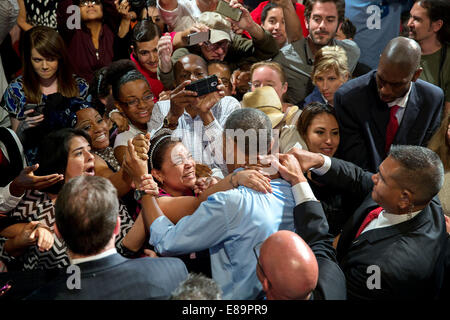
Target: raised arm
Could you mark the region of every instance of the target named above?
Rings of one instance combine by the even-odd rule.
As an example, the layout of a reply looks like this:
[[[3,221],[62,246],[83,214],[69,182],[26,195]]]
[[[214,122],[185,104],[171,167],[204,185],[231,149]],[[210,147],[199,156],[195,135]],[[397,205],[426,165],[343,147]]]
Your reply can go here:
[[[290,43],[294,42],[303,38],[303,32],[302,28],[301,23],[297,14],[294,6],[291,0],[273,0],[270,2],[275,3],[283,9],[283,13],[285,21],[285,27],[288,40],[289,44]]]

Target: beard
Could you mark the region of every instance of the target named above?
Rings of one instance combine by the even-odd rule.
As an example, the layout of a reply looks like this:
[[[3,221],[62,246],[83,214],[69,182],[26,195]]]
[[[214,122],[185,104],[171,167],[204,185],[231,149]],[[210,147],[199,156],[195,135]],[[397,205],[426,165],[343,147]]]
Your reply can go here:
[[[336,34],[336,32],[332,33],[333,34],[326,32],[314,32],[310,34],[313,42],[316,45],[324,46],[329,44]]]

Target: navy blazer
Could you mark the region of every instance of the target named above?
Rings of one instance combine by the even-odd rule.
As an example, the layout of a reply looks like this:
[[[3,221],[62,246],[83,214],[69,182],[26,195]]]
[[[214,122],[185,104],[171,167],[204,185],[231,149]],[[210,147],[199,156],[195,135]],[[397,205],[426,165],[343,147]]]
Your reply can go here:
[[[173,291],[187,278],[187,270],[183,262],[177,258],[149,258],[127,259],[118,254],[114,254],[101,259],[78,264],[81,270],[81,289],[68,289],[66,283],[70,274],[61,277],[57,280],[38,290],[28,297],[29,300],[122,300],[168,299]]]
[[[313,300],[346,300],[347,296],[346,291],[346,282],[344,274],[338,265],[336,259],[336,252],[332,245],[334,237],[328,232],[329,228],[322,205],[317,201],[308,201],[297,205],[294,209],[294,219],[296,231],[310,247],[314,253],[318,263],[319,273],[317,285],[313,292]]]
[[[336,157],[349,161],[371,172],[376,172],[378,167],[387,155],[385,151],[386,131],[390,114],[387,104],[379,99],[375,75],[376,77],[376,69],[364,75],[351,80],[341,86],[335,94],[334,104],[340,129],[340,143]],[[444,101],[443,89],[419,79],[411,83],[412,87],[401,123],[392,144],[426,146],[431,137],[440,124]]]
[[[341,234],[337,249],[337,259],[347,279],[347,293],[349,299],[429,299],[436,298],[443,279],[447,237],[444,216],[437,196],[418,214],[414,218],[396,225],[370,230],[365,232],[355,239],[356,234],[367,214],[379,205],[370,197],[373,186],[370,173],[348,162],[333,158],[331,168],[326,174],[320,177],[315,176],[316,180],[336,187],[340,187],[353,195],[355,200],[359,205],[355,212],[351,214]],[[367,268],[371,266],[377,266],[381,272],[381,287],[377,289],[368,289],[367,282],[374,272]]]

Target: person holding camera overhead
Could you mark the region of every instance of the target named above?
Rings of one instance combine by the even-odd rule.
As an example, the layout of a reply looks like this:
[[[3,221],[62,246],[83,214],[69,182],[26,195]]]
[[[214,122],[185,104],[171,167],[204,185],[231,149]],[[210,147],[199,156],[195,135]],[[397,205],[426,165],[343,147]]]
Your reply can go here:
[[[227,172],[221,156],[222,146],[222,141],[221,137],[224,124],[227,118],[232,112],[240,107],[240,103],[234,98],[230,96],[225,96],[224,85],[216,78],[208,77],[208,70],[206,61],[198,55],[189,54],[180,58],[174,65],[174,72],[177,86],[171,93],[170,100],[160,100],[155,104],[148,127],[151,136],[162,127],[174,130],[173,135],[181,139],[186,147],[191,153],[195,161],[207,165],[213,169],[213,175],[223,177],[220,171]],[[213,88],[209,85],[216,86],[215,89],[204,91],[204,87]],[[201,83],[195,82],[200,80]]]
[[[64,41],[57,31],[49,27],[37,26],[24,33],[22,54],[23,74],[11,82],[5,91],[1,105],[9,114],[11,122],[11,127],[21,139],[24,146],[27,160],[30,165],[35,163],[36,146],[26,141],[25,136],[31,136],[35,129],[44,120],[43,109],[49,95],[57,93],[69,98],[76,97],[86,99],[88,92],[88,85],[85,80],[73,75]]]
[[[115,0],[63,0],[58,3],[57,14],[58,30],[65,40],[70,54],[70,60],[77,74],[88,81],[92,79],[95,71],[110,64],[113,60],[114,56],[114,41],[118,38],[122,38],[126,35],[132,17],[125,6],[125,4],[116,5]],[[76,24],[75,13],[68,8],[73,5],[78,5],[81,18],[81,25]]]

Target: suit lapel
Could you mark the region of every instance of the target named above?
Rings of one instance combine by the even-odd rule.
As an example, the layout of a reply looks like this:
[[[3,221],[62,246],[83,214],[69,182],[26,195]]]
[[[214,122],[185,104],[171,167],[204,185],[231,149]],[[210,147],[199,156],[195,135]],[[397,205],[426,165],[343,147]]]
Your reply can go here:
[[[414,125],[415,122],[420,111],[419,107],[420,103],[418,103],[419,99],[417,95],[416,87],[414,82],[411,82],[411,89],[407,104],[404,112],[403,117],[396,135],[394,139],[394,143],[403,144],[407,142],[407,136]]]
[[[427,218],[431,213],[430,207],[428,206],[413,218],[404,222],[397,224],[392,226],[374,229],[363,233],[356,239],[351,243],[351,248],[357,247],[365,242],[369,242],[370,244],[396,236],[400,234],[405,234],[420,227],[422,225],[427,222]]]
[[[338,243],[337,250],[337,257],[338,261],[345,256],[349,249],[352,243],[355,238],[357,232],[368,213],[379,206],[371,197],[371,192],[365,199],[355,212],[348,220],[344,226],[341,236]]]
[[[372,95],[368,101],[371,104],[369,109],[370,111],[370,122],[368,125],[372,128],[373,146],[372,146],[378,153],[374,155],[375,163],[379,164],[385,157],[384,143],[379,143],[386,140],[386,131],[387,125],[389,121],[389,112],[387,104],[380,100],[378,94],[378,90],[376,82],[376,70],[371,79],[370,88],[371,86],[370,93]]]

